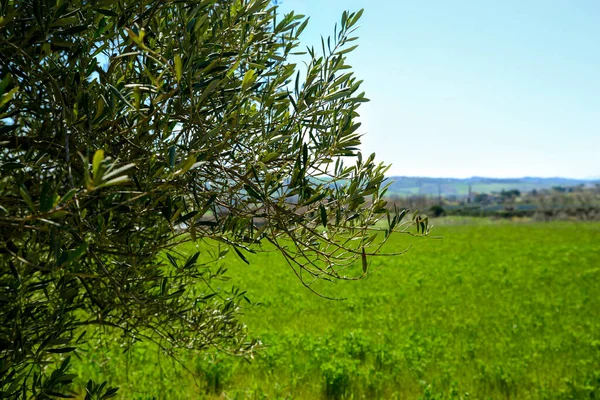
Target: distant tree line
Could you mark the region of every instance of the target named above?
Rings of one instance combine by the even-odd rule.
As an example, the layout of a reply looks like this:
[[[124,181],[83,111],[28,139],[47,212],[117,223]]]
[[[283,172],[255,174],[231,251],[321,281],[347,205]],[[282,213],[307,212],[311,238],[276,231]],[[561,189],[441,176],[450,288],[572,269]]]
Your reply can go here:
[[[587,220],[600,220],[600,184],[590,186],[581,185],[571,187],[557,186],[550,189],[535,190],[524,192],[514,189],[488,193],[473,193],[469,196],[460,199],[421,195],[402,197],[395,195],[389,197],[389,206],[406,207],[412,209],[418,209],[428,213],[430,217],[453,216],[493,217],[500,218],[527,217],[542,220],[566,219]]]

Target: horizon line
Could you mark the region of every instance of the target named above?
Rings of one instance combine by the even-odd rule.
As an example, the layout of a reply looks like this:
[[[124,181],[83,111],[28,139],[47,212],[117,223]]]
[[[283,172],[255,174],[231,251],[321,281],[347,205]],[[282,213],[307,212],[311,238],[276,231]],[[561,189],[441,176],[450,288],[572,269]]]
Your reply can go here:
[[[600,181],[600,176],[594,177],[581,178],[577,178],[561,176],[553,176],[547,177],[526,175],[522,176],[514,177],[483,176],[475,175],[467,177],[434,176],[414,175],[386,175],[386,179],[393,178],[404,178],[437,179],[452,179],[457,180],[480,179],[494,179],[498,180],[517,179],[541,179],[548,180],[557,179],[578,181],[585,182],[589,182]]]

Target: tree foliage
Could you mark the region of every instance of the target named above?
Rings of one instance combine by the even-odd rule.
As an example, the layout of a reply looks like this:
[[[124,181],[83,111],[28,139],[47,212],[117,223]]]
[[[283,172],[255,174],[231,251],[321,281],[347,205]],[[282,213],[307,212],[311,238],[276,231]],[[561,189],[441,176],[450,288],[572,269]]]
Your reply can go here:
[[[361,13],[344,13],[332,37],[323,40],[320,49],[309,48],[299,55],[299,36],[309,21],[303,15],[279,15],[268,0],[165,0],[1,0],[0,5],[0,283],[0,398],[68,396],[73,375],[68,374],[69,353],[80,355],[90,337],[118,334],[126,344],[149,339],[171,354],[175,349],[201,350],[211,346],[237,355],[250,353],[256,345],[247,340],[245,328],[236,317],[245,293],[235,288],[228,292],[214,291],[211,282],[226,273],[223,258],[229,250],[246,262],[248,253],[275,249],[282,253],[293,271],[308,288],[315,279],[358,279],[367,272],[369,256],[376,255],[390,233],[416,222],[418,231],[428,231],[427,221],[415,216],[412,221],[400,223],[406,211],[387,212],[383,198],[385,166],[361,155],[357,107],[366,99],[345,58],[355,47],[353,35]],[[105,398],[115,395],[115,389],[89,381],[86,398]],[[202,250],[190,255],[177,252],[182,242],[204,242]],[[363,266],[356,274],[347,269],[357,261]],[[386,224],[380,233],[374,227],[382,218]],[[305,59],[302,69],[291,59]]]

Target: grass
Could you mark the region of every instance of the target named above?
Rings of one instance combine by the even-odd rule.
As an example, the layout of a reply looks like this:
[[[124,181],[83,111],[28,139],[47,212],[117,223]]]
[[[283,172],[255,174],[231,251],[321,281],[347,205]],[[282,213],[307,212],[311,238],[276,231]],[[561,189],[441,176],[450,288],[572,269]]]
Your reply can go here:
[[[446,224],[434,230],[443,240],[398,237],[388,244],[392,248],[414,247],[402,257],[373,259],[371,268],[384,267],[361,281],[322,285],[320,289],[329,295],[349,298],[343,301],[328,301],[315,296],[301,286],[292,273],[274,254],[254,256],[248,266],[231,257],[231,283],[248,289],[248,297],[262,305],[246,310],[243,318],[253,336],[260,338],[265,347],[251,363],[217,354],[186,355],[183,361],[195,377],[145,343],[124,355],[116,344],[106,351],[87,354],[77,365],[78,373],[87,377],[108,379],[110,384],[121,386],[121,398],[242,398],[463,399],[597,399],[600,395],[600,223],[553,222],[555,223]]]

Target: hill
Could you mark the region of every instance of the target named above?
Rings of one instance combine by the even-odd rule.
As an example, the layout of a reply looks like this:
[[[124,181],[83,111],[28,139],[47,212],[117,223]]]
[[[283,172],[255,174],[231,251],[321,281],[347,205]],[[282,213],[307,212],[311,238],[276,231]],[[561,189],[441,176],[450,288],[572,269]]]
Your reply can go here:
[[[469,186],[472,193],[486,193],[499,192],[503,190],[518,190],[522,192],[526,192],[534,190],[549,189],[555,187],[570,187],[582,185],[591,185],[600,184],[600,180],[583,180],[557,177],[549,178],[530,177],[516,178],[498,178],[474,177],[462,179],[458,178],[442,178],[420,177],[392,176],[387,179],[393,182],[388,191],[389,195],[405,196],[418,195],[452,197],[463,197],[469,195]]]

